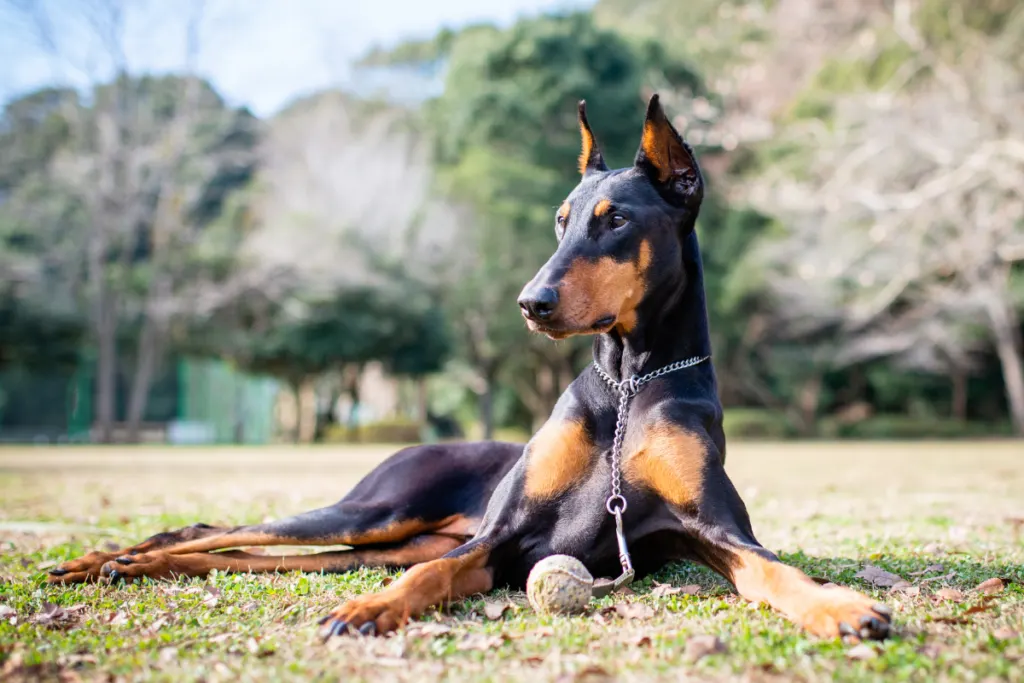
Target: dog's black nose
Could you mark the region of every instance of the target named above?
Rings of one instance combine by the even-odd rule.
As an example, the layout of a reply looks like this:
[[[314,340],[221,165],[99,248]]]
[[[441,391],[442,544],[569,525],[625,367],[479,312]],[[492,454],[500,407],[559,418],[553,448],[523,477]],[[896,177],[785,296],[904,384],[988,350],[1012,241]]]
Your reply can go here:
[[[546,287],[540,287],[527,292],[520,296],[518,303],[524,316],[529,319],[536,321],[548,319],[552,316],[558,304],[558,293],[554,288]]]

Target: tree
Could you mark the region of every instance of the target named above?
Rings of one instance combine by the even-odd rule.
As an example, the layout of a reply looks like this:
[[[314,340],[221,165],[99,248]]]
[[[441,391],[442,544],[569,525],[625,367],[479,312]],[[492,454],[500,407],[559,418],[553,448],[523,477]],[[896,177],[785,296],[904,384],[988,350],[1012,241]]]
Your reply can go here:
[[[429,163],[424,144],[408,111],[378,102],[360,101],[336,92],[326,92],[295,103],[270,122],[260,148],[260,171],[243,194],[235,195],[209,234],[225,245],[213,253],[231,252],[235,256],[222,267],[227,273],[218,287],[192,292],[208,318],[200,335],[194,328],[187,336],[204,340],[195,350],[229,358],[240,367],[282,378],[295,392],[315,386],[322,394],[319,433],[342,392],[356,393],[361,370],[371,360],[381,360],[394,374],[420,377],[438,370],[449,348],[445,319],[437,304],[437,281],[452,229],[447,206],[431,195]]]
[[[47,167],[47,180],[75,199],[83,210],[78,246],[84,257],[83,303],[90,312],[90,336],[96,351],[96,421],[101,441],[109,440],[115,415],[119,339],[130,329],[137,346],[128,405],[129,436],[134,439],[147,404],[150,386],[174,317],[188,307],[178,294],[184,280],[194,284],[197,274],[191,257],[204,225],[210,221],[228,192],[246,181],[253,165],[254,119],[245,111],[229,109],[209,85],[194,76],[204,4],[191,1],[185,11],[183,76],[132,78],[125,47],[125,29],[129,13],[153,9],[121,0],[103,0],[90,5],[88,13],[69,18],[90,37],[90,58],[75,64],[93,84],[104,69],[114,73],[110,82],[94,85],[87,105],[63,97],[66,133],[55,153]],[[14,6],[34,29],[41,44],[63,62],[67,36],[55,31],[45,2]]]
[[[492,435],[495,385],[503,378],[519,390],[536,422],[544,418],[585,357],[585,342],[576,340],[555,346],[529,337],[514,305],[519,292],[554,248],[552,207],[574,187],[580,143],[575,116],[577,100],[589,99],[591,117],[607,157],[625,162],[634,152],[644,81],[654,76],[681,89],[699,90],[699,81],[692,71],[664,57],[660,49],[649,44],[632,45],[613,32],[596,29],[587,13],[523,20],[507,30],[476,26],[453,37],[446,33],[428,49],[396,50],[414,60],[439,56],[448,61],[444,93],[427,106],[427,117],[435,142],[438,183],[444,195],[461,207],[445,285],[446,307],[464,363],[466,383],[478,394],[485,436]]]
[[[788,129],[786,141],[814,130],[814,149],[768,169],[749,194],[758,205],[788,220],[788,236],[766,248],[776,292],[787,304],[790,320],[802,320],[818,330],[833,329],[835,352],[828,354],[837,364],[881,356],[916,356],[915,364],[965,372],[979,325],[987,330],[1001,364],[1008,406],[1017,433],[1024,434],[1024,351],[1021,344],[1020,299],[1014,288],[1024,254],[1024,118],[1024,73],[1015,47],[1022,15],[1020,9],[990,27],[996,34],[983,37],[968,28],[951,25],[937,37],[925,33],[927,14],[904,1],[897,4],[891,25],[907,59],[877,89],[862,89],[837,98],[828,128],[812,120]]]

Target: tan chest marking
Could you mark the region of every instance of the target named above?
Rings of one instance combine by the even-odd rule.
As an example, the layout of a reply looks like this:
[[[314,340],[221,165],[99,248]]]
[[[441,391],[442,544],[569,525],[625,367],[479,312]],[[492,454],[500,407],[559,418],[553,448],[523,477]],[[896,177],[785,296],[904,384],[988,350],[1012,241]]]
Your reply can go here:
[[[593,445],[582,424],[574,421],[557,421],[553,419],[546,423],[530,442],[526,469],[525,492],[528,498],[550,498],[566,490],[584,474],[589,467],[593,453]]]
[[[708,457],[708,449],[703,440],[696,434],[671,424],[659,424],[645,428],[641,444],[626,459],[624,466],[625,477],[631,483],[654,491],[665,500],[677,506],[683,506],[700,501],[702,491],[704,467]]]

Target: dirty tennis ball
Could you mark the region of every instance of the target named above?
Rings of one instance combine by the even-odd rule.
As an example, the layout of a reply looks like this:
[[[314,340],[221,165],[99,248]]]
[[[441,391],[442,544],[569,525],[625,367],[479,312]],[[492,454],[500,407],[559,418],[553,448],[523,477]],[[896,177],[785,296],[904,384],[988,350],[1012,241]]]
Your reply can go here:
[[[528,601],[535,611],[541,614],[572,614],[582,612],[590,600],[593,583],[593,577],[581,561],[568,555],[551,555],[539,561],[530,572],[527,583],[527,593]]]

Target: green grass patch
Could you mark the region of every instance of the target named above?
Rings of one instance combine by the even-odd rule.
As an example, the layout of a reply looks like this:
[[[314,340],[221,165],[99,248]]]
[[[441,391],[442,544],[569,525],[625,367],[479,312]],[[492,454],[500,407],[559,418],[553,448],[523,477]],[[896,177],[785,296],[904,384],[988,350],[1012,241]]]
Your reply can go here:
[[[207,578],[124,586],[51,587],[44,582],[46,568],[91,549],[110,547],[195,521],[242,522],[306,509],[342,494],[375,460],[342,450],[220,451],[182,456],[175,451],[121,451],[111,456],[80,451],[0,452],[0,677],[4,680],[219,680],[468,681],[730,680],[743,681],[1024,681],[1024,548],[1020,522],[1024,477],[1015,445],[785,444],[777,446],[742,444],[730,451],[730,470],[747,502],[762,542],[817,579],[855,587],[895,607],[896,634],[887,643],[860,649],[809,637],[772,610],[746,603],[715,573],[692,564],[674,564],[634,584],[635,595],[615,595],[594,601],[587,615],[545,618],[532,613],[521,593],[501,590],[435,611],[393,637],[336,639],[325,646],[317,637],[316,620],[345,598],[380,589],[397,572],[369,569],[342,575],[213,575]],[[868,563],[900,576],[909,584],[896,590],[871,584],[856,576]],[[708,634],[721,640],[725,650],[697,657],[693,645]],[[487,619],[484,599],[511,603],[501,620]],[[995,576],[1009,581],[1001,591],[988,596],[977,587]],[[666,596],[653,591],[658,584],[699,587]]]

